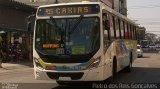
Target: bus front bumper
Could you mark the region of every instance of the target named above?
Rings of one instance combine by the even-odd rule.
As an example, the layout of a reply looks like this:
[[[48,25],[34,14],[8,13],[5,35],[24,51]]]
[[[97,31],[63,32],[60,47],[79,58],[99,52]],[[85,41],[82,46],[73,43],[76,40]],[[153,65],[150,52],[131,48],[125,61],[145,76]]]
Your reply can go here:
[[[102,81],[103,79],[103,71],[104,67],[103,69],[104,66],[102,66],[100,67],[88,70],[78,71],[59,71],[47,70],[36,68],[34,70],[35,74],[35,78],[39,80],[51,80],[66,81]]]

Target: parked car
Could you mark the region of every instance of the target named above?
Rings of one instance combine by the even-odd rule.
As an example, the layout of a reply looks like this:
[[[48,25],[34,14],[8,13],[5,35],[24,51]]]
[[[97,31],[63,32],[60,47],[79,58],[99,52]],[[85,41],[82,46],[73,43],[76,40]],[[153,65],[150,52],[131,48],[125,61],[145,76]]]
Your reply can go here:
[[[160,44],[156,44],[156,48],[160,48]]]
[[[149,46],[149,50],[153,50],[152,51],[156,50],[156,45],[154,44],[150,44]]]
[[[143,51],[140,45],[137,45],[137,57],[143,57]]]

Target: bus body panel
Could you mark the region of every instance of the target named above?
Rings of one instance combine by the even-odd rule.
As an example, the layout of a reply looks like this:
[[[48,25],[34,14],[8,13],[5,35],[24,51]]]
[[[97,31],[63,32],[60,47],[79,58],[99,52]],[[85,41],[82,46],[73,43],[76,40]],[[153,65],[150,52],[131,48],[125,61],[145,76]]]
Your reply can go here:
[[[67,81],[100,81],[104,80],[103,77],[103,71],[101,71],[105,68],[103,66],[101,67],[99,67],[95,69],[90,70],[78,71],[71,71],[73,72],[66,71],[68,72],[64,71],[63,72],[51,71],[42,70],[38,68],[36,68],[34,69],[35,73],[35,79],[40,80],[52,80]],[[71,79],[71,77],[69,76],[61,76],[61,74],[65,74],[72,73],[74,74],[79,73],[79,72],[84,73],[82,77],[78,79]],[[60,77],[58,79],[49,77],[47,74],[47,72],[54,73],[59,73]]]

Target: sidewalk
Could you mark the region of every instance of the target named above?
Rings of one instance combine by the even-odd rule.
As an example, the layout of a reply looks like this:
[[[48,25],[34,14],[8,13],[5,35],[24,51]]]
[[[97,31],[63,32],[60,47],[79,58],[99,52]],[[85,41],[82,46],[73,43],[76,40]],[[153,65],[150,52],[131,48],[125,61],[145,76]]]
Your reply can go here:
[[[2,66],[4,68],[0,68],[0,73],[9,71],[10,70],[14,70],[28,68],[33,68],[33,63],[30,61],[22,61],[24,62],[20,61],[22,62],[15,62],[3,63]]]

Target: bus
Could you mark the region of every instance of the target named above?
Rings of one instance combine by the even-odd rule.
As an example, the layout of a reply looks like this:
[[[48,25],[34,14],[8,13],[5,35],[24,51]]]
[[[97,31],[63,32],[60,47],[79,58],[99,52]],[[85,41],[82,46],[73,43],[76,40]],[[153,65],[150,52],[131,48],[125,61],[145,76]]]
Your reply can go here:
[[[135,23],[130,20],[126,17],[115,11],[109,7],[103,2],[93,1],[86,1],[69,3],[65,3],[46,5],[38,7],[36,17],[34,29],[33,44],[33,58],[35,79],[55,80],[59,84],[63,84],[67,82],[86,81],[103,81],[116,75],[116,73],[125,68],[127,71],[131,71],[133,61],[137,58],[136,51],[137,47],[136,32],[137,27]]]
[[[149,43],[151,43],[147,40],[142,40],[141,39],[140,44],[142,47],[143,48],[149,48]]]

